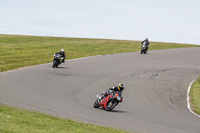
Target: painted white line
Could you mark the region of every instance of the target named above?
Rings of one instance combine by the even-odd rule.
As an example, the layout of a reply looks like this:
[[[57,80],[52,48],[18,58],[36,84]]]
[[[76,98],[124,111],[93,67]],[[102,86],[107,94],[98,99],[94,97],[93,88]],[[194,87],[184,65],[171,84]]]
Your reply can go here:
[[[192,84],[196,81],[194,79],[190,84],[188,88],[187,95],[187,107],[192,114],[200,118],[200,116],[193,111],[192,110],[190,104],[190,99],[189,95]]]

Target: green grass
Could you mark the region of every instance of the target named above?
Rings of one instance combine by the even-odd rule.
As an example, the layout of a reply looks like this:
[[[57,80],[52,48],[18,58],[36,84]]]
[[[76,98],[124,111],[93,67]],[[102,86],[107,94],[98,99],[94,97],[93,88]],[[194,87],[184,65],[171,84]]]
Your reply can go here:
[[[191,104],[193,111],[200,115],[200,78],[198,78],[196,82],[192,85],[190,92],[190,96]]]
[[[106,39],[94,39],[72,38],[50,37],[31,36],[11,35],[0,35],[0,72],[4,71],[11,70],[22,67],[52,62],[54,53],[58,52],[61,48],[65,49],[67,55],[67,59],[71,59],[76,58],[89,56],[98,55],[117,53],[137,51],[140,51],[140,47],[141,45],[139,41],[112,40]],[[149,50],[164,49],[174,48],[187,47],[198,47],[198,45],[179,44],[171,43],[167,43],[151,42]]]
[[[65,119],[60,118],[49,115],[29,111],[21,109],[14,108],[6,106],[0,105],[0,132],[3,133],[114,133],[125,133],[125,131],[118,130],[110,128],[97,126],[74,121],[73,120]]]
[[[139,51],[141,46],[140,41],[111,40],[107,39],[94,39],[72,38],[50,37],[31,36],[11,35],[0,35],[0,72],[11,70],[18,68],[51,62],[52,62],[54,53],[58,52],[61,48],[65,49],[67,55],[67,59],[71,59],[76,58],[97,55],[117,53]],[[125,132],[119,130],[87,124],[82,123],[67,119],[63,119],[55,117],[48,115],[42,114],[21,109],[18,109],[6,106],[0,105],[0,132],[6,133],[17,132],[23,133],[48,132],[66,132],[79,133],[102,132],[110,133],[117,132],[115,133]],[[199,47],[198,45],[178,44],[173,43],[169,43],[151,42],[149,49],[150,50],[191,47]]]

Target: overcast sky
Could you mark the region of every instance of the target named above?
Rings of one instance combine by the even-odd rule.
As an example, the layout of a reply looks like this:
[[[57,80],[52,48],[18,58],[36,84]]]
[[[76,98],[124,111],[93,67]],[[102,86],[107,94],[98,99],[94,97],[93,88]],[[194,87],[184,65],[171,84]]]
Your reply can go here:
[[[11,34],[28,35],[51,36],[71,37],[94,38],[118,39],[129,40],[142,40],[148,37],[150,41],[172,42],[181,43],[200,44],[200,0],[0,0],[0,34]]]

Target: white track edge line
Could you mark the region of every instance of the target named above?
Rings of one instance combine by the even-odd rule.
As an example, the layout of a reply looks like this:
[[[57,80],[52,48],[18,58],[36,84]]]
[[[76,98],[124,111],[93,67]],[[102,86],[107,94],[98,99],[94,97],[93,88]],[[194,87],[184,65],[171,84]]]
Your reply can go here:
[[[190,84],[188,88],[187,95],[187,107],[192,114],[200,118],[200,115],[199,115],[192,110],[191,107],[190,103],[190,99],[189,95],[192,84],[196,81],[194,79]]]

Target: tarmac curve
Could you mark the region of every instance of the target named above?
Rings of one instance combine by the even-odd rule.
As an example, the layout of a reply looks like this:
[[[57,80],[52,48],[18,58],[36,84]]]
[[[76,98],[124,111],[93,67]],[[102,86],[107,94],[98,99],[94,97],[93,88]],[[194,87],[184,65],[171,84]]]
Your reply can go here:
[[[30,67],[19,69],[13,71],[0,73],[0,104],[4,104],[16,107],[39,111],[45,113],[64,118],[70,118],[84,122],[104,126],[130,131],[138,131],[142,133],[200,133],[200,118],[192,114],[187,108],[187,89],[191,81],[200,77],[200,48],[179,48],[181,49],[157,50],[151,50],[145,55],[141,55],[140,52],[135,52],[98,56],[87,58],[66,61],[66,63],[59,66],[59,68],[52,68],[52,63]],[[102,109],[97,109],[93,108],[93,104],[96,99],[96,95],[112,86],[116,85],[120,82],[126,86],[123,92],[124,100],[113,111],[109,112]]]

